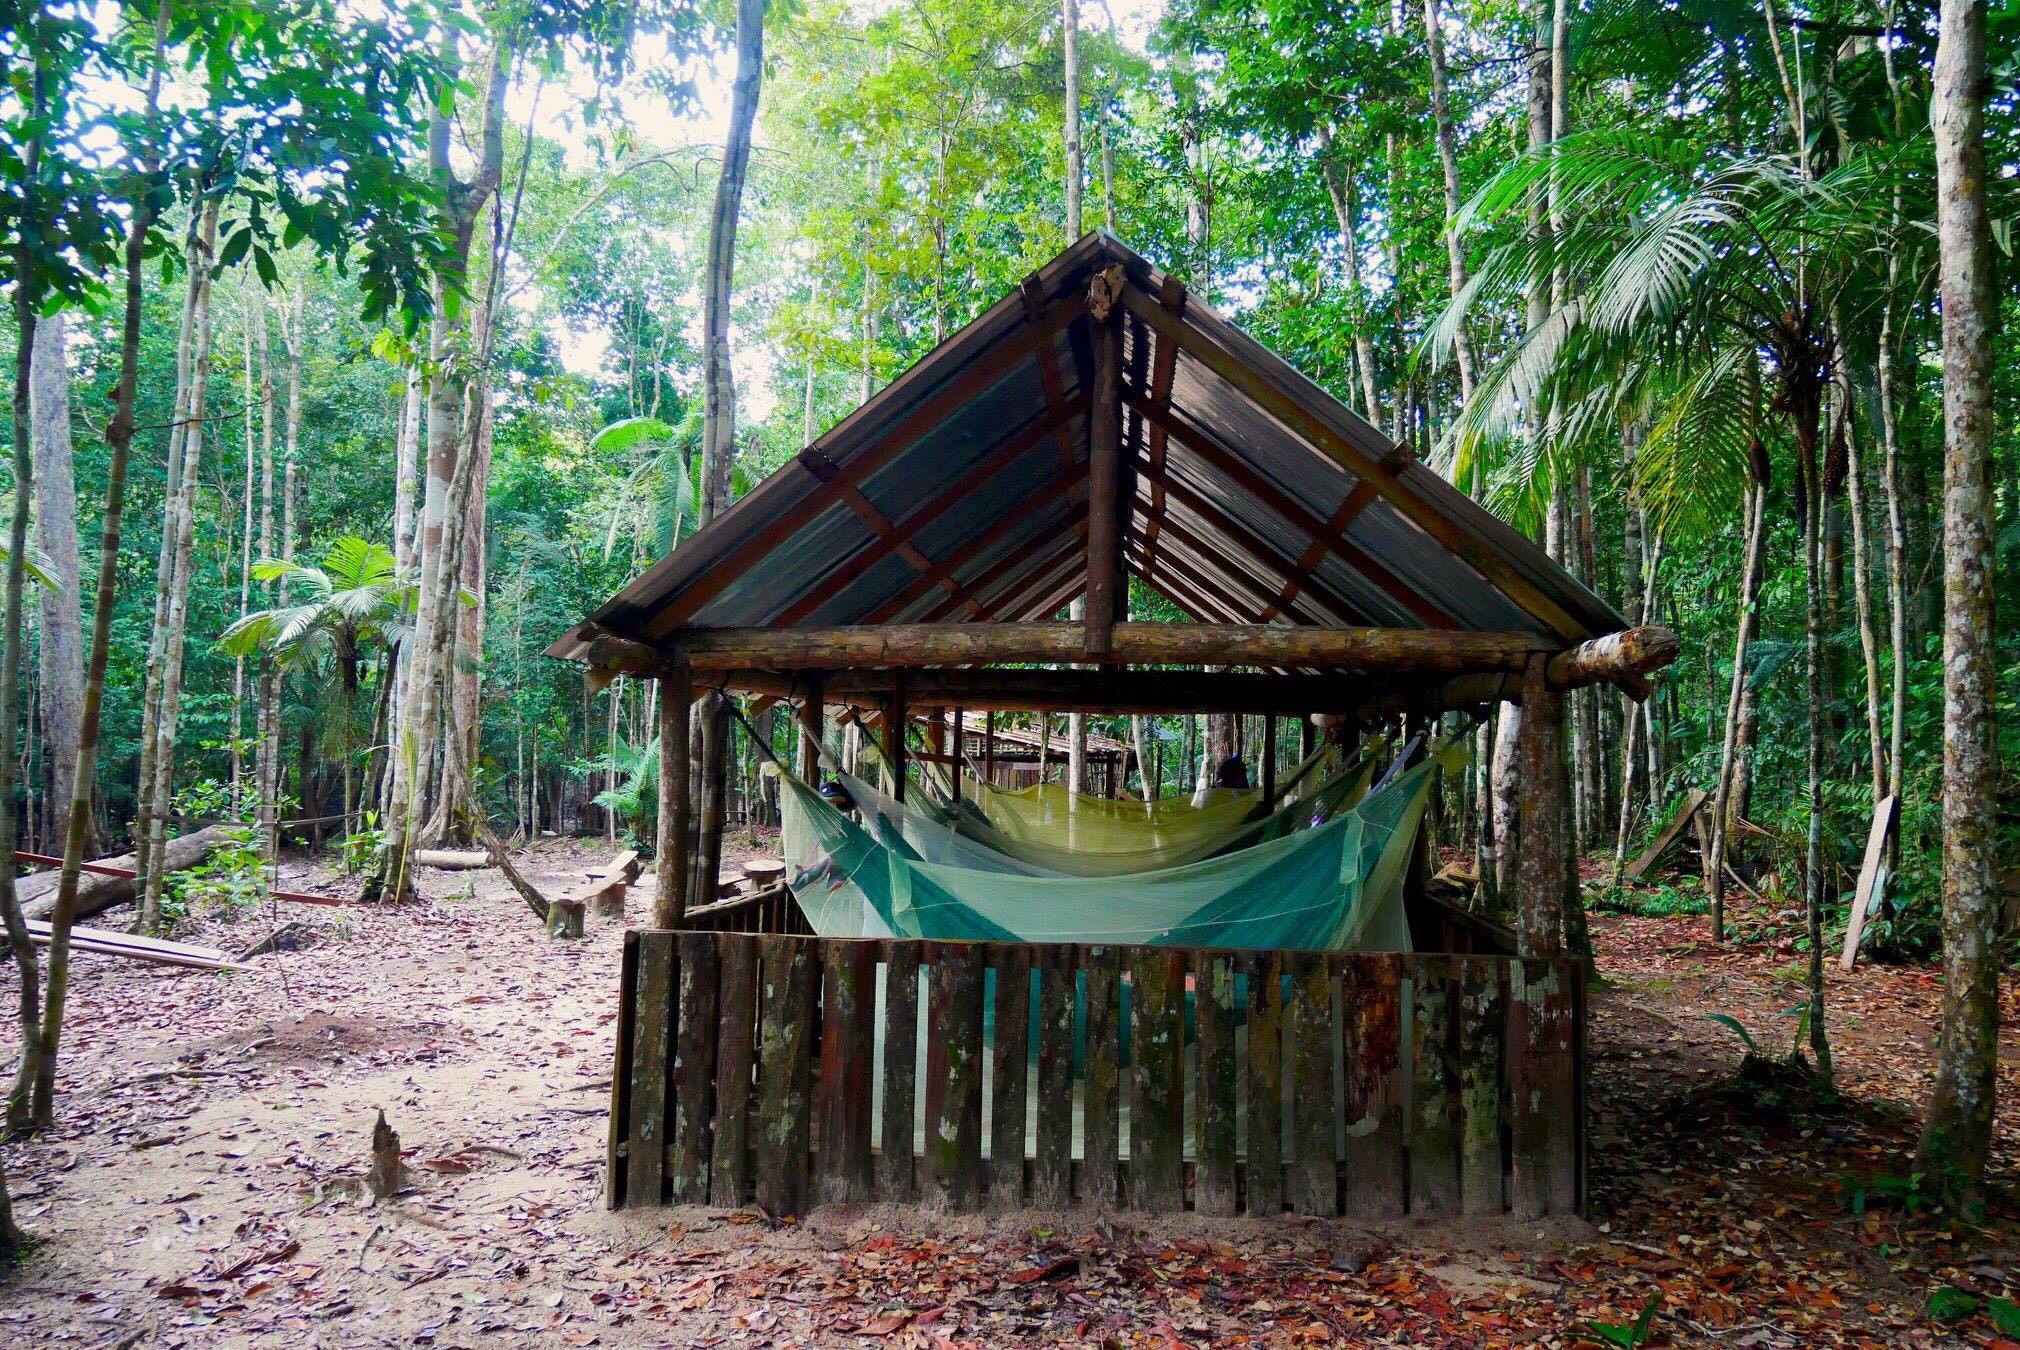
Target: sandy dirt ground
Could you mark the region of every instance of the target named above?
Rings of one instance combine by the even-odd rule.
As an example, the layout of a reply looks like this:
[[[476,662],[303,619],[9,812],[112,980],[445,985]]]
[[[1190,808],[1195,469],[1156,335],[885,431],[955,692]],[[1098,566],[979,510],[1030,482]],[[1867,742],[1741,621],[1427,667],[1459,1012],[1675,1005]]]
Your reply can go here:
[[[886,1207],[831,1209],[778,1229],[754,1215],[607,1212],[600,1199],[621,927],[593,919],[586,942],[550,940],[496,872],[423,873],[420,902],[393,908],[291,909],[313,933],[309,946],[258,958],[256,974],[177,973],[84,954],[77,959],[55,1130],[5,1149],[19,1217],[41,1245],[0,1281],[0,1345],[471,1345],[500,1336],[540,1345],[874,1344],[1602,1344],[1591,1323],[1626,1324],[1654,1297],[1653,1343],[1750,1346],[1993,1343],[2020,1280],[2013,1211],[2000,1199],[1986,1227],[1891,1203],[1862,1177],[1900,1171],[1926,1078],[1940,981],[1929,968],[1877,967],[1832,980],[1832,1030],[1845,1102],[1826,1110],[1770,1102],[1733,1082],[1740,1042],[1704,1014],[1728,1012],[1779,1045],[1788,1038],[1796,953],[1770,944],[1735,953],[1702,942],[1703,921],[1594,917],[1606,990],[1594,1002],[1593,1222],[1364,1229],[1342,1224],[1016,1213],[938,1222]],[[537,885],[558,892],[608,855],[600,841],[547,840],[521,862]],[[412,1190],[375,1206],[362,1191],[378,1112],[400,1133]],[[195,923],[186,938],[238,951],[270,931],[268,913]],[[294,865],[284,887],[342,890],[326,873]],[[2001,1137],[1998,1178],[2013,1177],[2012,1131]]]

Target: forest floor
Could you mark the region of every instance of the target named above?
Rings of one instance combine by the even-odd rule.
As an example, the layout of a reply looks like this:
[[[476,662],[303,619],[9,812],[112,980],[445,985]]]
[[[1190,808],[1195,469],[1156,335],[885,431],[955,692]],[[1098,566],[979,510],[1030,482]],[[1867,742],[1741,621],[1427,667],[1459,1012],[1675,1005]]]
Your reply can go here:
[[[0,1340],[11,1345],[468,1344],[499,1334],[534,1344],[1372,1344],[1443,1345],[1604,1343],[1590,1323],[1627,1324],[1659,1293],[1651,1344],[1777,1346],[1985,1343],[2020,1295],[2020,1211],[2002,1198],[1986,1228],[1887,1201],[1885,1174],[1901,1172],[1926,1082],[1941,981],[1931,968],[1870,966],[1830,980],[1830,1028],[1843,1098],[1827,1112],[1776,1104],[1735,1081],[1740,1041],[1705,1014],[1731,1013],[1765,1043],[1787,1044],[1800,969],[1792,946],[1713,949],[1700,920],[1593,916],[1604,989],[1593,1001],[1593,1222],[1368,1228],[1336,1223],[1019,1214],[933,1223],[890,1207],[835,1208],[788,1227],[692,1210],[610,1214],[600,1201],[621,928],[592,920],[588,942],[550,941],[497,873],[423,873],[419,903],[287,913],[316,932],[311,946],[260,958],[255,975],[181,973],[81,955],[74,975],[56,1130],[6,1150],[18,1215],[42,1245],[0,1283]],[[375,1207],[360,1192],[377,1111],[400,1132],[414,1189]],[[546,840],[522,864],[536,883],[559,890],[608,852],[598,841]],[[268,933],[267,914],[196,924],[187,938],[238,951]],[[343,890],[328,873],[292,866],[284,886]],[[2011,1186],[2019,1134],[2001,1134],[1996,1175]],[[2001,1057],[2006,1102],[2020,1089],[2012,1054]],[[1864,1207],[1860,1175],[1883,1178]]]

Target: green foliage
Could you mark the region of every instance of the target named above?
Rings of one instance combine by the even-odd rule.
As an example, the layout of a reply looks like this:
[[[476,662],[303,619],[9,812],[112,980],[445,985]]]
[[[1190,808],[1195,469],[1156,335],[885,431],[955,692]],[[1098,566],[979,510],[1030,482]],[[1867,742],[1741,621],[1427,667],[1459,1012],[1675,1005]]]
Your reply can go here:
[[[2020,1304],[2001,1296],[1980,1296],[1954,1285],[1943,1285],[1931,1290],[1927,1306],[1927,1314],[1931,1320],[1941,1322],[1958,1321],[1981,1311],[2003,1337],[2020,1337]]]
[[[1663,1294],[1659,1290],[1650,1296],[1633,1323],[1617,1324],[1598,1321],[1587,1321],[1587,1328],[1607,1343],[1628,1350],[1636,1350],[1647,1342],[1651,1335],[1655,1315],[1663,1300]]]

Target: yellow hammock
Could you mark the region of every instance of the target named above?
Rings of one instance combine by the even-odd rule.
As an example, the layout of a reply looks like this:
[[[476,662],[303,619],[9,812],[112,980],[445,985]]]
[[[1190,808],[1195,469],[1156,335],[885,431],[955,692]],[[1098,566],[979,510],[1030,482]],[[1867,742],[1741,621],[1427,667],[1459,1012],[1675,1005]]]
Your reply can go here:
[[[1091,854],[1184,853],[1203,841],[1224,839],[1255,812],[1261,800],[1259,790],[1209,789],[1197,805],[1191,795],[1159,798],[1147,804],[1140,800],[1103,798],[1074,793],[1061,784],[1046,783],[1014,790],[980,782],[964,773],[964,794],[999,833],[1019,842]]]

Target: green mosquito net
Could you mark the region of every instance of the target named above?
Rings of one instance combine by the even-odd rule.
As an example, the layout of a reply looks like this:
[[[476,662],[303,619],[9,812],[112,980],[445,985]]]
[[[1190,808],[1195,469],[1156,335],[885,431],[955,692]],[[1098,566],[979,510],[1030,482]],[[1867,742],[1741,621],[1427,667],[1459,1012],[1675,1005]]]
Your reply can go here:
[[[787,879],[813,929],[822,936],[1231,947],[1244,949],[1407,950],[1410,942],[1401,898],[1404,872],[1440,756],[1433,756],[1316,824],[1296,828],[1302,817],[1271,818],[1279,835],[1245,848],[1183,865],[1118,876],[1040,874],[927,859],[904,833],[919,823],[893,818],[874,798],[867,801],[868,826],[859,824],[792,775],[781,775]]]

